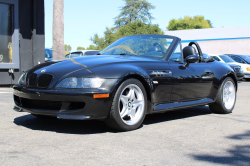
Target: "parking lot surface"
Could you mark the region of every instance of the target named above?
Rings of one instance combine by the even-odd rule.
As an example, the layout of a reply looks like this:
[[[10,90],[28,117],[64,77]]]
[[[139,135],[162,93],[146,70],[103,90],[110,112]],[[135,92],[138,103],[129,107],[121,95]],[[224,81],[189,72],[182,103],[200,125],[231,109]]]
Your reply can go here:
[[[1,118],[0,133],[0,161],[1,165],[193,165],[250,165],[250,82],[243,81],[239,83],[236,106],[232,114],[223,115],[219,114],[213,114],[207,106],[185,109],[158,114],[147,115],[142,125],[139,129],[128,132],[117,132],[110,129],[101,121],[74,121],[60,120],[52,118],[48,119],[40,119],[28,113],[23,112],[19,113],[12,110],[13,106],[12,88],[0,88],[0,114]]]

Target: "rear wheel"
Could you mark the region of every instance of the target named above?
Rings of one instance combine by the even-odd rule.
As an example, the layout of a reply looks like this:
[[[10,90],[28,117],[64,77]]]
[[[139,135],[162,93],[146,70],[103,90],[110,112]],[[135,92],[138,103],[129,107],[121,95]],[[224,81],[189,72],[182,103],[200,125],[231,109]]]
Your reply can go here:
[[[108,126],[114,129],[125,131],[133,130],[139,127],[142,123],[145,117],[147,105],[146,103],[147,101],[147,97],[145,89],[141,82],[135,79],[128,79],[121,84],[118,89],[113,100],[113,101],[110,113],[105,122]]]
[[[209,109],[210,108],[212,112],[216,113],[227,114],[227,113],[231,113],[234,108],[236,99],[236,87],[234,82],[232,78],[228,77],[227,77],[223,82],[221,86],[217,95],[216,101],[213,103],[209,105]]]

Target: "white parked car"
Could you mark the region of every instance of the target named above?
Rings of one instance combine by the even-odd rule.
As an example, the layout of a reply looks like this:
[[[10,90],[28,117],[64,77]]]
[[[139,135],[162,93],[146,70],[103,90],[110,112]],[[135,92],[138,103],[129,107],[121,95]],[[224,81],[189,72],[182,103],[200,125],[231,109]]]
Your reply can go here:
[[[100,51],[98,50],[78,50],[76,51],[70,52],[70,53],[65,55],[65,58],[73,58],[85,56],[94,55],[98,54]]]
[[[250,64],[245,64],[239,63],[230,58],[229,56],[225,55],[211,54],[207,54],[210,56],[214,58],[214,60],[216,60],[224,63],[233,64],[241,66],[242,69],[244,73],[245,74],[243,78],[247,79],[248,81],[250,78]]]

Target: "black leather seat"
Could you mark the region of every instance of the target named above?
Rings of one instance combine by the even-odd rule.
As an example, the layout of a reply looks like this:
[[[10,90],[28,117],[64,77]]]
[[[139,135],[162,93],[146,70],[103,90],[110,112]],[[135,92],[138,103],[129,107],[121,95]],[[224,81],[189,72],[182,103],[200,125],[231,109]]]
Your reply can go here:
[[[192,55],[197,55],[196,49],[194,47],[190,46],[186,46],[183,50],[183,52],[184,60],[187,56]]]

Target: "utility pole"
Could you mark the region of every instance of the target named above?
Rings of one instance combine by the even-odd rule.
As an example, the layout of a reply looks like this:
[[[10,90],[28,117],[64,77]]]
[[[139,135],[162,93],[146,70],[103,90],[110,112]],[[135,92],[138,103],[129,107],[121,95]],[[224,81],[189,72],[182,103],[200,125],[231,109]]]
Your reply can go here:
[[[54,60],[58,60],[65,59],[64,39],[64,0],[54,0],[53,3],[53,58]]]

